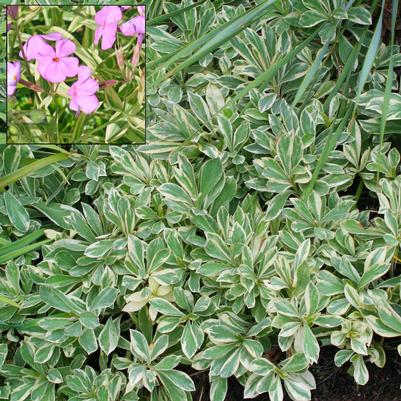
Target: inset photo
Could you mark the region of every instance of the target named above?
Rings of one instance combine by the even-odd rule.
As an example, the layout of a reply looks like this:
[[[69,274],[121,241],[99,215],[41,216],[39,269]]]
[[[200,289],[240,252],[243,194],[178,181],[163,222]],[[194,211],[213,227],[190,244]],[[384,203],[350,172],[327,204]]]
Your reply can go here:
[[[50,143],[59,144],[145,144],[145,6],[85,6],[81,5],[49,6],[23,6],[7,6],[7,144],[18,144]]]

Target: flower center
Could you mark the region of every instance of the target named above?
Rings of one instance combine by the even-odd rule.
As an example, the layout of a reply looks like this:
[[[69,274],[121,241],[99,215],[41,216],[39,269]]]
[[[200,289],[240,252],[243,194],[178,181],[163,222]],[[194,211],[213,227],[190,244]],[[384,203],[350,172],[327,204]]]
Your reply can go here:
[[[58,62],[59,62],[59,58],[57,57],[55,57],[54,56],[53,61]]]
[[[17,81],[17,77],[15,74],[13,77],[13,81]]]

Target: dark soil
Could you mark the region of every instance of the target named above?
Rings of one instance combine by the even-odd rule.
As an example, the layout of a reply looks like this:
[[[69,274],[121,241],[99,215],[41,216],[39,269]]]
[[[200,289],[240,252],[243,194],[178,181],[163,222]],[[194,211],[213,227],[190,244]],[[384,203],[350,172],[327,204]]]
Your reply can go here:
[[[389,350],[386,349],[387,359],[385,367],[381,369],[375,365],[368,362],[367,364],[370,375],[369,383],[364,386],[358,386],[347,372],[349,365],[339,368],[336,367],[333,362],[336,349],[330,347],[326,347],[322,349],[319,360],[319,364],[311,369],[315,377],[317,384],[317,389],[312,392],[312,401],[401,401],[401,358],[393,347]],[[193,397],[193,401],[210,401],[208,379],[207,373],[202,373],[198,372],[191,375],[196,384],[197,390]],[[228,393],[225,401],[246,401],[243,397],[243,387],[234,379],[229,379]],[[256,401],[269,401],[268,395],[264,394],[252,400]],[[284,401],[291,401],[289,398],[285,397]]]

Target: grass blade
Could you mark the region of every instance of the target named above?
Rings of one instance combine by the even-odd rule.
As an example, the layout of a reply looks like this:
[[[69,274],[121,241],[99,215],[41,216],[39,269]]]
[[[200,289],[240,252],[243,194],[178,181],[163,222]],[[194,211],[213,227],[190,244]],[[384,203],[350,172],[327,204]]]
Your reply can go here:
[[[23,167],[15,171],[0,178],[0,191],[4,189],[11,184],[29,175],[33,172],[52,164],[61,161],[69,159],[69,154],[62,153],[58,153],[53,155],[34,161]]]
[[[343,131],[351,115],[355,111],[355,106],[348,107],[346,114],[345,114],[337,128],[334,133],[334,125],[328,136],[325,145],[313,172],[311,180],[308,185],[305,189],[302,194],[302,198],[306,199],[312,192],[318,178],[320,172],[329,157],[331,152],[334,148],[336,144],[338,139]]]
[[[384,8],[384,0],[383,0],[380,14],[373,36],[366,55],[359,77],[357,85],[356,94],[356,98],[358,99],[362,92],[377,53],[377,51],[380,45],[383,20]]]
[[[356,92],[356,99],[352,106],[348,107],[344,116],[343,116],[339,125],[334,133],[330,132],[326,141],[325,145],[313,172],[311,180],[306,188],[303,192],[302,196],[304,199],[308,197],[313,190],[319,176],[319,174],[329,157],[331,152],[335,147],[338,139],[348,123],[350,117],[354,115],[356,108],[357,101],[362,92],[375,58],[378,49],[380,44],[384,7],[384,2],[383,0],[380,16],[376,26],[374,34],[371,42],[359,76]],[[351,74],[347,74],[348,82]],[[371,8],[374,9],[375,5]]]
[[[274,64],[269,67],[265,72],[261,74],[254,80],[248,84],[241,90],[238,93],[238,94],[228,101],[224,107],[215,114],[217,114],[222,111],[226,107],[235,103],[247,94],[253,89],[260,87],[262,84],[266,84],[270,82],[273,77],[277,74],[277,72],[293,59],[298,53],[314,39],[318,32],[317,30],[313,33],[306,39],[291,50],[288,54],[284,56],[280,59]]]
[[[321,65],[323,59],[327,53],[330,42],[327,40],[323,48],[321,48],[316,57],[309,70],[303,80],[296,94],[291,107],[295,107],[297,103],[301,100],[307,88],[315,76],[318,70]]]
[[[256,21],[260,20],[270,9],[271,5],[275,3],[275,0],[266,0],[265,2],[247,11],[231,21],[229,21],[178,51],[171,57],[167,60],[158,60],[154,63],[148,63],[148,67],[152,68],[162,63],[163,62],[166,68],[181,58],[189,55],[193,50],[198,49],[193,55],[158,79],[153,84],[156,86],[165,80],[193,64],[205,56],[236,35]]]
[[[146,21],[146,25],[148,26],[152,26],[167,22],[173,17],[177,16],[197,7],[205,2],[207,0],[201,0],[196,3],[190,5],[179,9],[170,13],[161,15],[162,16],[155,17]]]
[[[2,246],[0,248],[0,257],[8,253],[10,253],[22,247],[31,243],[42,236],[44,233],[44,229],[40,229],[38,230],[33,232],[13,242],[8,242]]]
[[[20,305],[7,297],[3,295],[0,295],[0,303],[1,303],[16,307],[16,308],[20,308]]]
[[[393,66],[393,50],[395,39],[395,29],[396,21],[398,10],[398,0],[392,0],[392,15],[391,24],[390,55],[390,61],[387,74],[387,78],[382,108],[382,113],[380,127],[380,144],[382,147],[383,143],[385,130],[387,117],[389,109],[390,99],[391,94],[392,90]]]
[[[11,251],[7,253],[2,254],[0,257],[0,264],[4,264],[16,258],[34,250],[52,241],[50,240],[52,239],[47,239],[42,241],[25,246],[21,248],[17,248],[13,247]]]
[[[337,94],[342,87],[342,86],[345,81],[351,74],[362,45],[363,40],[369,28],[366,28],[362,33],[357,43],[354,47],[349,55],[345,64],[343,70],[338,78],[334,87],[325,101],[323,105],[325,111],[327,111],[329,107],[331,101]]]
[[[306,90],[311,83],[315,77],[318,70],[322,62],[328,51],[330,41],[327,40],[323,48],[321,48],[314,62],[306,75],[303,80],[297,92],[293,101],[292,105],[293,109],[299,101],[300,101],[304,94]],[[347,10],[354,4],[354,0],[348,2],[345,8]],[[336,28],[339,23],[337,21]],[[335,46],[335,41],[332,45]]]

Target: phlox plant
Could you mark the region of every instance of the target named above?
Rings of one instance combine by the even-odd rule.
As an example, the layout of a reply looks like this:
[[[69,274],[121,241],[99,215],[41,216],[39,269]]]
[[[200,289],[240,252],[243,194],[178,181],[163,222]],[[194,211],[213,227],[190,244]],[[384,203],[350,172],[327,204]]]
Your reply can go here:
[[[396,42],[399,2],[344,0],[250,0],[246,1],[156,0],[147,3],[146,104],[147,142],[141,145],[73,145],[16,144],[0,147],[0,401],[232,401],[235,381],[243,385],[243,398],[270,401],[321,401],[322,363],[329,354],[334,368],[341,367],[361,387],[375,380],[375,373],[401,350],[401,146],[400,46]],[[61,127],[68,116],[89,125],[110,111],[103,106],[117,101],[108,89],[124,96],[124,84],[105,87],[105,81],[120,79],[112,67],[123,59],[126,73],[137,74],[142,64],[140,28],[143,21],[140,9],[73,8],[66,10],[33,8],[17,23],[32,29],[11,30],[30,61],[19,56],[20,46],[12,46],[13,63],[10,88],[15,106],[22,93],[39,94],[43,102],[48,96],[33,90],[36,86],[55,92]],[[32,56],[29,39],[33,37],[46,50]],[[383,387],[381,400],[395,399]],[[85,114],[83,108],[95,106],[100,101],[96,112]],[[47,109],[57,115],[52,95]],[[387,381],[398,392],[400,380]],[[131,119],[131,114],[124,114],[119,124]],[[71,67],[59,70],[60,61]]]
[[[7,30],[8,52],[7,57],[8,143],[144,143],[144,110],[143,106],[145,74],[144,58],[145,6],[111,6],[7,6],[8,21]]]

